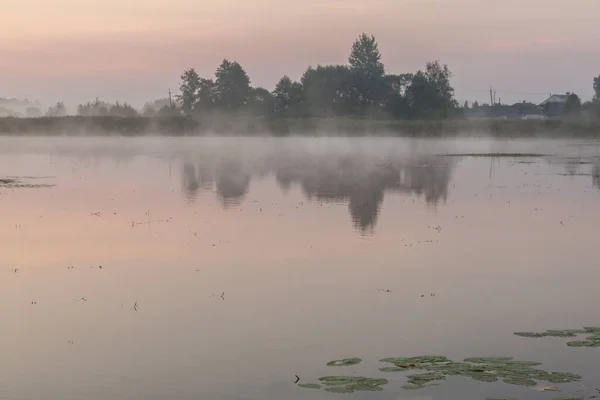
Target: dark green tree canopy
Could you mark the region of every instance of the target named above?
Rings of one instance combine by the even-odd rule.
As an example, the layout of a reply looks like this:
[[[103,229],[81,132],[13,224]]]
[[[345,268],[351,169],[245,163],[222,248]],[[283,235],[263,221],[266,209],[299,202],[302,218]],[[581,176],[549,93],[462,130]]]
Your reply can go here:
[[[240,64],[236,62],[231,62],[225,58],[215,73],[215,96],[216,102],[222,110],[233,111],[239,110],[243,106],[248,103],[251,93],[250,80],[247,74]]]
[[[195,70],[196,69],[192,68],[185,71],[184,72],[181,77],[180,91],[180,95],[176,96],[177,100],[179,101],[184,112],[188,114],[195,110],[197,100],[197,96],[200,85],[201,78]]]
[[[304,116],[304,93],[302,84],[292,81],[288,76],[284,76],[278,83],[273,91],[274,113],[279,116],[295,117]]]
[[[180,93],[177,97],[178,105],[184,113],[200,115],[206,112],[248,113],[254,115],[288,117],[308,117],[367,116],[377,118],[444,118],[455,115],[460,108],[454,98],[454,90],[450,82],[452,75],[448,67],[436,61],[428,63],[423,71],[415,73],[386,74],[378,44],[374,36],[362,33],[352,45],[347,65],[320,65],[308,68],[298,82],[286,76],[280,79],[272,93],[262,88],[252,88],[247,73],[239,63],[225,59],[217,69],[214,80],[202,78],[193,68],[185,71],[181,76]]]
[[[567,96],[566,101],[564,107],[564,112],[567,114],[575,114],[580,112],[582,107],[582,103],[581,100],[577,94],[573,93],[569,93]]]
[[[381,60],[381,55],[375,37],[363,33],[352,45],[351,53],[348,60],[350,66],[353,71],[364,75],[366,79],[382,79],[385,74],[384,66]]]

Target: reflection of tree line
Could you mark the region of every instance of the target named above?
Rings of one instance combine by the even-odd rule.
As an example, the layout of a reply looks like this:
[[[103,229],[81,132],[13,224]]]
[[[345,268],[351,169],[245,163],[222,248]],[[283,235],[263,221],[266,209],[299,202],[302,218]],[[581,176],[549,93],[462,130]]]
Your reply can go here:
[[[357,153],[340,155],[326,154],[321,155],[299,152],[278,152],[277,154],[263,157],[257,162],[250,163],[242,157],[215,158],[210,155],[204,155],[197,164],[186,160],[183,167],[183,183],[184,191],[189,200],[193,200],[199,192],[214,190],[224,206],[241,203],[249,188],[251,177],[273,173],[280,188],[286,192],[292,185],[298,185],[307,198],[327,202],[347,202],[354,226],[362,231],[373,229],[376,224],[385,191],[408,193],[424,197],[427,205],[435,205],[441,200],[447,200],[448,187],[453,167],[452,160],[442,160],[433,156],[410,157],[406,158],[395,157],[379,158]]]

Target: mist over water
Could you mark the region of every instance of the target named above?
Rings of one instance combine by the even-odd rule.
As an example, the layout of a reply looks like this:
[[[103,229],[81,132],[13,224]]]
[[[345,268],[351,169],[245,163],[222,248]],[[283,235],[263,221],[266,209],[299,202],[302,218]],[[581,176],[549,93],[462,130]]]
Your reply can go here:
[[[524,339],[512,333],[600,325],[597,256],[597,228],[600,223],[600,142],[565,140],[412,139],[270,138],[11,138],[0,138],[0,309],[4,340],[0,342],[0,399],[280,399],[319,399],[335,395],[296,387],[296,374],[304,384],[332,374],[384,377],[390,381],[383,392],[349,394],[352,399],[477,399],[499,397],[546,399],[552,395],[502,383],[475,382],[458,376],[416,392],[405,391],[406,375],[379,372],[381,357],[438,354],[457,360],[477,356],[506,356],[541,362],[544,370],[578,373],[586,389],[599,388],[596,349],[571,349],[562,338]],[[455,157],[459,153],[533,153],[541,157]],[[332,371],[326,362],[347,357],[361,357],[361,364]],[[559,384],[563,396],[577,395],[582,386],[578,383]]]

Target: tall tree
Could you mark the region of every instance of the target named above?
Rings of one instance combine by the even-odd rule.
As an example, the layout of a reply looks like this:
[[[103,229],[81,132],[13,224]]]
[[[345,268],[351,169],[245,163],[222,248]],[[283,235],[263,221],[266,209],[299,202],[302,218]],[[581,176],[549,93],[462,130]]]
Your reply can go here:
[[[349,106],[349,102],[352,91],[352,73],[348,67],[340,65],[324,66],[318,66],[315,68],[309,67],[302,76],[301,81],[309,114],[313,116],[339,116],[347,114],[351,111]]]
[[[581,100],[577,94],[573,93],[568,93],[564,106],[563,112],[566,114],[574,115],[577,114],[581,111],[582,105],[582,104]]]
[[[385,89],[385,81],[384,83],[385,69],[381,59],[381,55],[375,37],[363,33],[352,45],[351,52],[348,60],[353,76],[354,82],[355,100],[360,107],[362,112],[366,112],[371,106],[379,101]]]
[[[302,83],[294,82],[287,76],[283,76],[277,84],[273,93],[274,109],[274,113],[279,116],[288,117],[298,117],[304,115],[304,96]]]
[[[600,101],[600,74],[599,76],[594,78],[593,84],[593,88],[595,93],[595,99],[596,101]]]
[[[385,85],[385,92],[383,97],[381,106],[383,111],[389,116],[396,118],[408,118],[409,110],[408,102],[406,96],[406,90],[412,79],[412,74],[401,74],[399,75],[387,75],[384,77]]]
[[[197,95],[197,103],[196,108],[203,111],[210,111],[214,109],[216,98],[215,100],[215,95],[216,87],[215,82],[211,79],[201,78],[199,84]]]
[[[442,65],[437,61],[426,63],[425,71],[419,71],[414,75],[410,84],[407,90],[407,99],[411,107],[411,117],[416,118],[428,119],[435,118],[446,118],[452,115],[455,111],[458,105],[454,97],[454,89],[449,82],[452,74],[446,65]]]
[[[215,88],[216,102],[219,108],[228,111],[234,111],[238,110],[243,106],[248,103],[251,93],[250,80],[247,74],[240,64],[236,62],[231,62],[225,58],[215,73]]]
[[[183,72],[181,77],[180,90],[180,94],[175,97],[181,104],[182,109],[187,115],[194,111],[196,106],[198,93],[201,83],[201,78],[193,67]]]

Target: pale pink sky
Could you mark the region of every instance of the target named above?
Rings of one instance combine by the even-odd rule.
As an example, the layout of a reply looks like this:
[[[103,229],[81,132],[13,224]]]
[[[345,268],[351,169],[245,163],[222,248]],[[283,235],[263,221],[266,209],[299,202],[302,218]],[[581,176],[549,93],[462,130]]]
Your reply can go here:
[[[237,60],[246,68],[254,85],[272,89],[277,80],[286,73],[297,80],[308,65],[346,62],[351,42],[362,32],[373,33],[379,41],[387,71],[391,73],[413,72],[429,60],[436,59],[448,64],[455,76],[453,81],[459,100],[485,100],[490,83],[497,88],[499,97],[507,103],[523,99],[541,101],[547,93],[577,92],[585,99],[592,96],[592,78],[600,73],[600,0],[228,0],[0,0],[0,97],[30,97],[46,103],[64,99],[70,106],[99,96],[107,101],[124,100],[139,106],[146,100],[164,96],[170,88],[176,92],[181,71],[194,66],[203,76],[211,76],[222,58]]]

